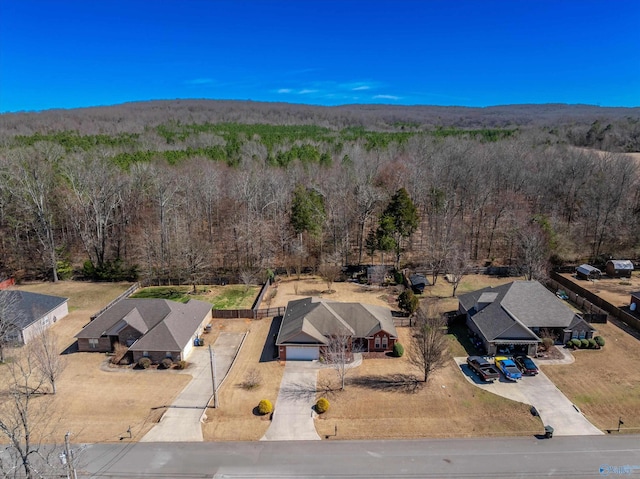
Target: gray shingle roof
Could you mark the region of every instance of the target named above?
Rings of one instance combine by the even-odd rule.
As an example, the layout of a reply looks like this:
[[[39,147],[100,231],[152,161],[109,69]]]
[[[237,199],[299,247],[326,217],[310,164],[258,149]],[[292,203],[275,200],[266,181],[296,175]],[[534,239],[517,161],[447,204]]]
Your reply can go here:
[[[390,310],[383,307],[358,303],[351,303],[331,302],[309,297],[289,302],[282,322],[276,343],[301,344],[326,344],[328,335],[345,333],[357,338],[363,338],[370,337],[383,329],[393,337],[398,337],[393,321]]]
[[[4,290],[0,292],[0,314],[6,314],[10,322],[20,329],[24,329],[63,304],[68,301],[68,298],[16,290]]]
[[[144,334],[130,349],[134,350],[155,351],[174,351],[183,349],[188,343],[198,327],[211,309],[211,304],[203,301],[193,300],[183,303],[161,299],[123,299],[112,306],[98,316],[77,334],[75,338],[98,338],[110,332],[114,333],[123,321],[127,324]]]
[[[489,287],[459,296],[459,300],[464,309],[469,312],[472,320],[488,341],[500,339],[540,340],[529,328],[567,328],[580,318],[560,300],[537,281],[515,281],[510,283],[493,288]],[[488,302],[492,297],[493,301],[480,310],[476,312],[476,303]]]

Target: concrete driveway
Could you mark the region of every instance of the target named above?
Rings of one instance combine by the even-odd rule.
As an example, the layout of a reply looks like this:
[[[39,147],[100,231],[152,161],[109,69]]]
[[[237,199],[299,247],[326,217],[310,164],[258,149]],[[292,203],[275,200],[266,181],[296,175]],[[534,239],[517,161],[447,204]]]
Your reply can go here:
[[[184,442],[203,441],[201,425],[201,419],[213,394],[210,360],[208,348],[194,348],[187,360],[192,364],[187,373],[194,377],[169,407],[158,424],[153,427],[141,440],[141,442]],[[243,341],[245,334],[221,332],[213,346],[216,363],[216,381],[218,390],[227,375]]]
[[[542,371],[536,376],[525,376],[517,382],[508,381],[503,376],[491,384],[483,382],[466,366],[466,358],[454,358],[461,371],[469,382],[482,389],[510,399],[534,406],[538,413],[544,425],[551,425],[554,429],[554,435],[566,436],[585,435],[600,435],[605,434],[591,424],[577,408],[571,402],[552,382]]]
[[[317,376],[320,365],[315,361],[287,361],[275,407],[271,424],[267,431],[261,440],[277,441],[294,440],[320,440],[320,436],[316,433],[314,422],[314,412],[312,408],[316,400],[316,394]]]

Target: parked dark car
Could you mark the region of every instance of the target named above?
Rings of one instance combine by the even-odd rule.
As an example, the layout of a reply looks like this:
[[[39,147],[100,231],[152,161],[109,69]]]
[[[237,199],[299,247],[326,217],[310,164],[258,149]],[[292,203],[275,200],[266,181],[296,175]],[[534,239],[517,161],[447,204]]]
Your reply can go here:
[[[471,356],[467,358],[467,363],[470,367],[482,380],[487,381],[492,381],[496,379],[499,379],[500,375],[499,370],[492,364],[483,358],[478,356]]]
[[[527,356],[515,356],[514,361],[522,373],[526,375],[537,375],[539,371],[537,366],[535,364],[532,359]]]

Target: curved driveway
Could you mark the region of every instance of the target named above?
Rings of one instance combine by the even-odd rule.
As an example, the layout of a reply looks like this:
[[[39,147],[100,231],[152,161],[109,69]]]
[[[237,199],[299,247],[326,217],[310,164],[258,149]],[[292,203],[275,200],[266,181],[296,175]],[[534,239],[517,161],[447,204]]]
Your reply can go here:
[[[605,434],[590,423],[584,416],[541,370],[537,376],[525,376],[517,382],[508,381],[501,375],[500,380],[492,383],[482,382],[469,368],[466,363],[466,358],[454,358],[460,369],[469,382],[482,389],[507,398],[534,406],[545,425],[551,425],[554,429],[554,435],[566,436],[583,435],[600,435]]]

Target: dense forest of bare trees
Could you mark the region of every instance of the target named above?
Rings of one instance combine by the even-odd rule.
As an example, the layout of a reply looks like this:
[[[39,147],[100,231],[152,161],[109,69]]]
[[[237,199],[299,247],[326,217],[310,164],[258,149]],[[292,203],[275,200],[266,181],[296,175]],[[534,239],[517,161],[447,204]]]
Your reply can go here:
[[[433,270],[436,275],[455,264],[516,264],[530,277],[542,276],[547,265],[586,259],[597,262],[610,256],[638,258],[640,250],[640,177],[637,158],[623,153],[640,151],[640,110],[558,105],[476,108],[354,106],[329,108],[245,102],[176,101],[139,103],[102,108],[0,115],[0,273],[9,276],[57,279],[73,275],[98,279],[146,279],[152,282],[198,283],[229,275],[259,276],[269,269],[285,267],[292,270],[331,264],[394,263],[411,264]],[[416,224],[398,222],[397,198],[415,208]]]

